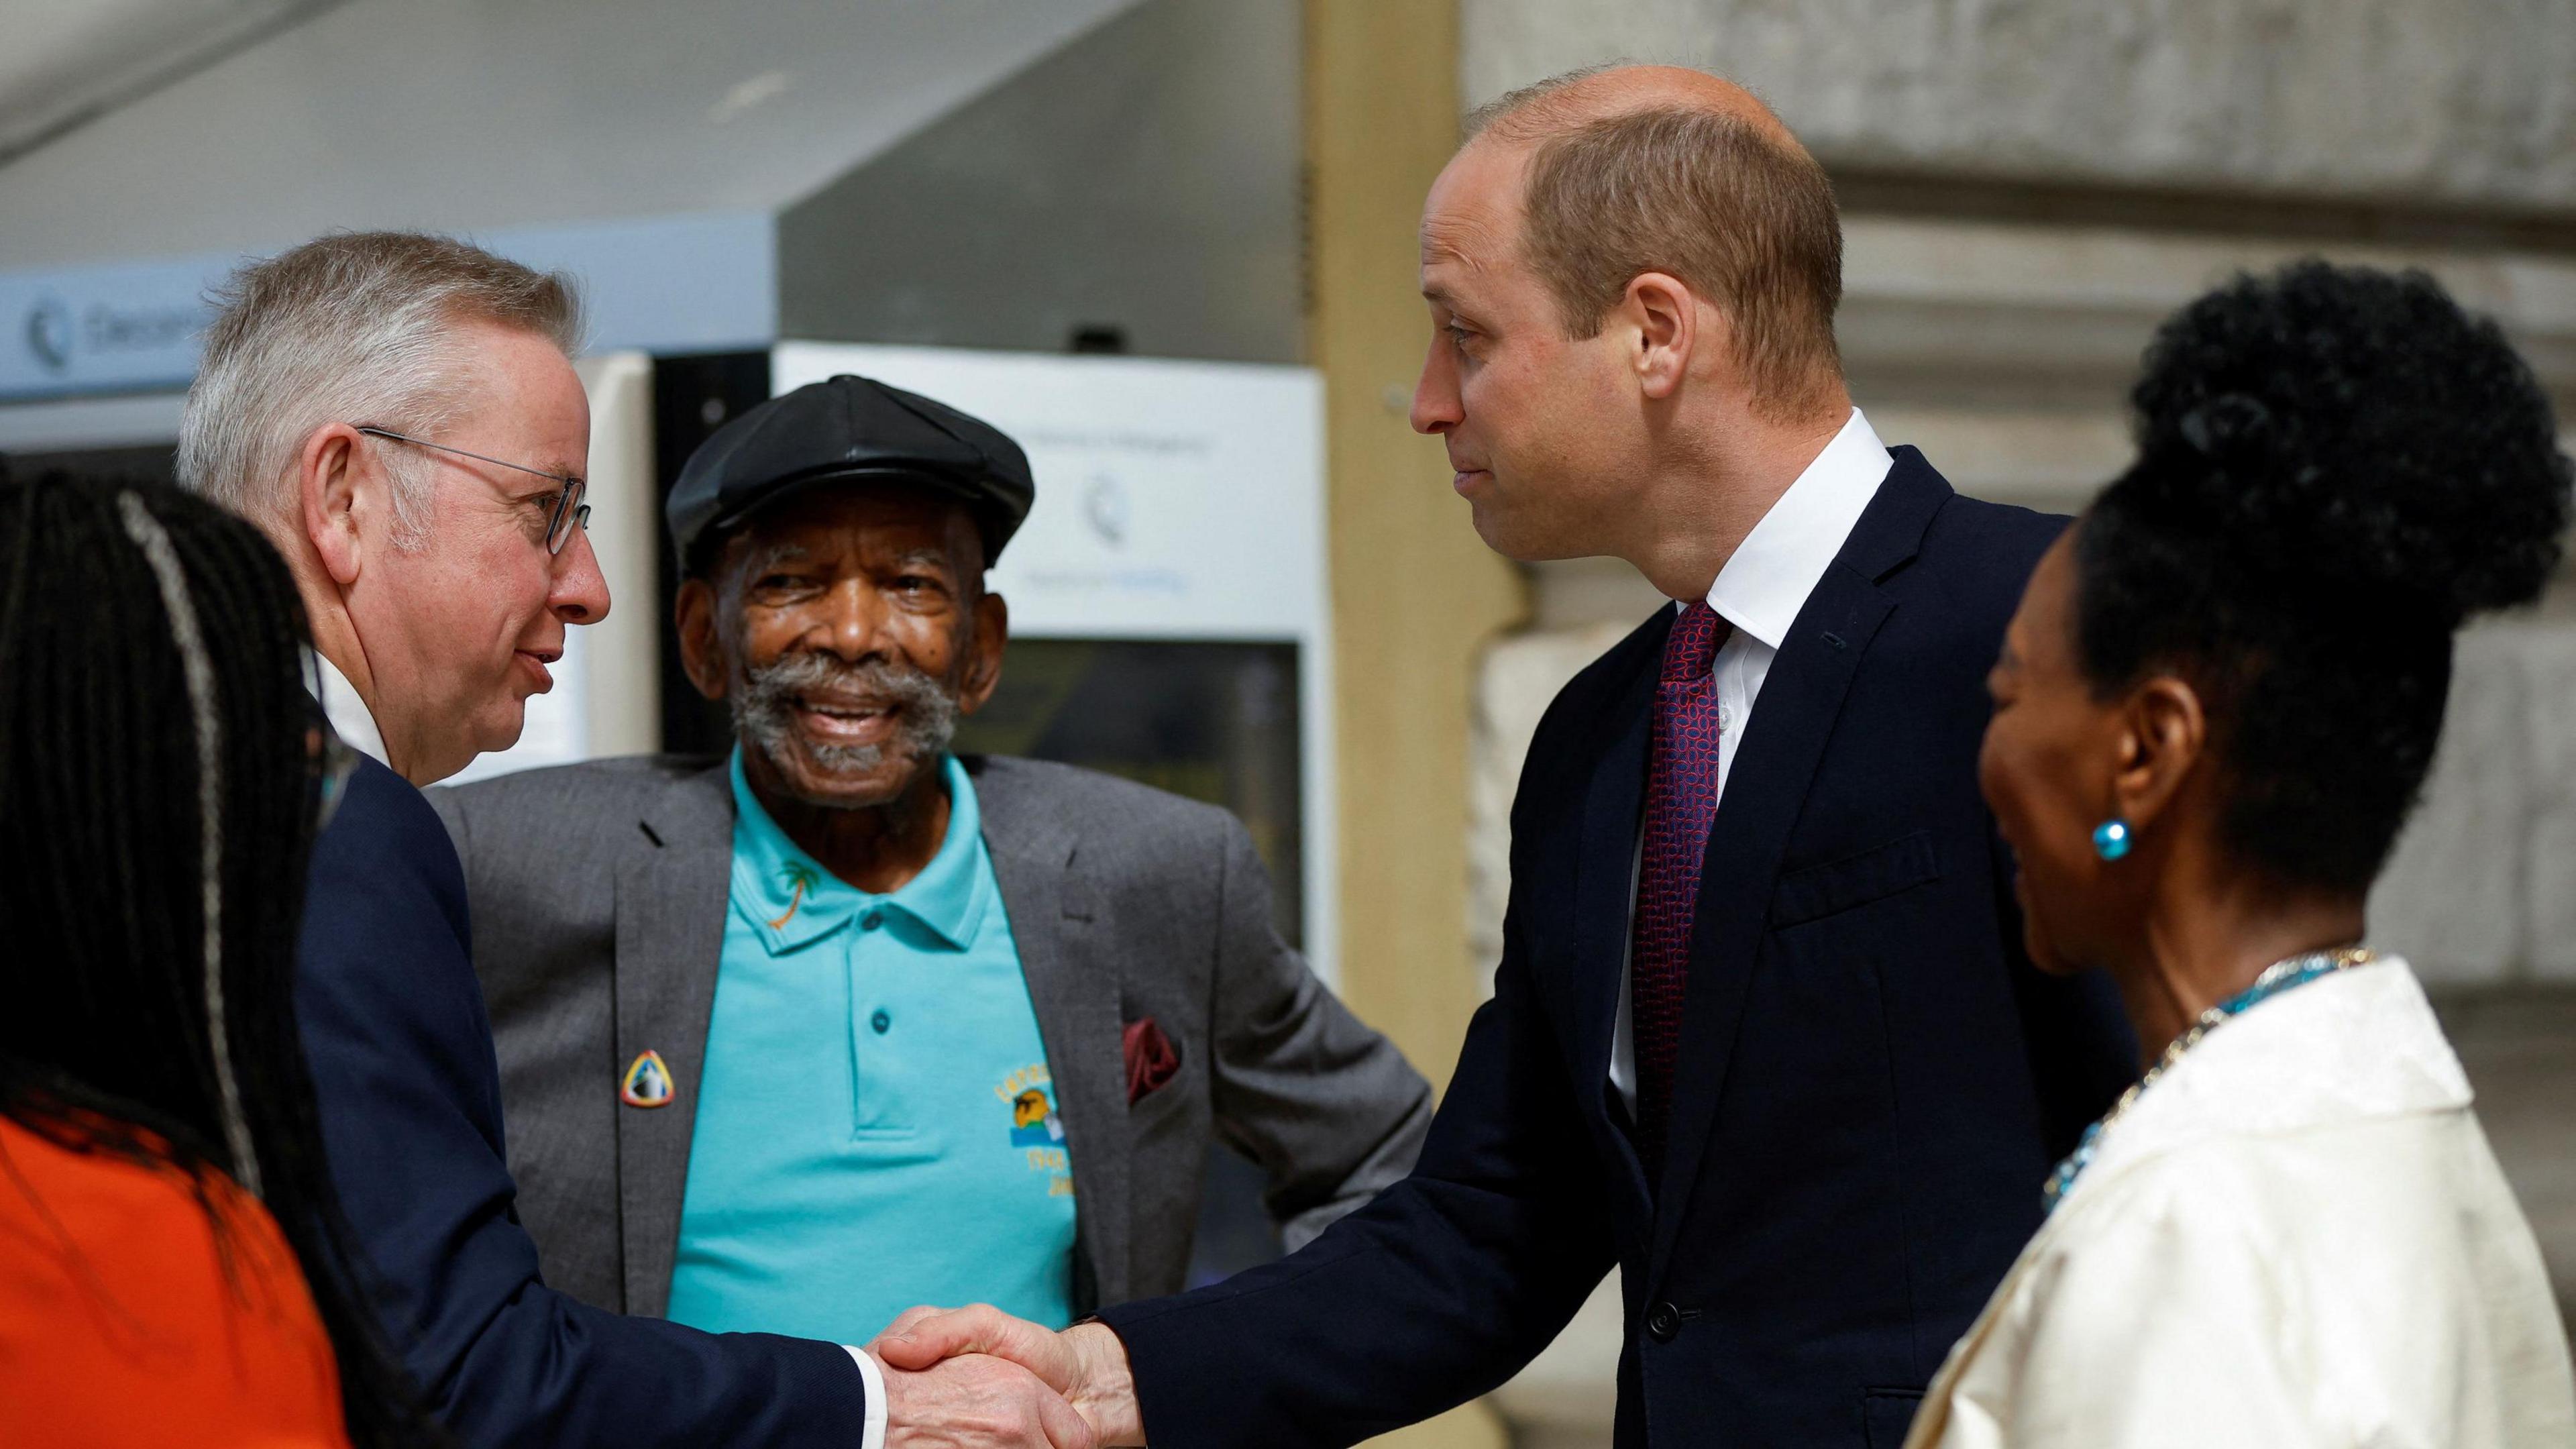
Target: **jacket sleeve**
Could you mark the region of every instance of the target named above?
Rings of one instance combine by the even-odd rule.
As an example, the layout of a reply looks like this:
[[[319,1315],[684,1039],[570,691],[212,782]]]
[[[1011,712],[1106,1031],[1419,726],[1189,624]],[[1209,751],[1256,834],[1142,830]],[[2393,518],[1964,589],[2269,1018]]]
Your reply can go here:
[[[1230,1143],[1262,1165],[1270,1179],[1266,1202],[1292,1252],[1331,1224],[1404,1176],[1419,1155],[1432,1115],[1430,1087],[1389,1040],[1362,1024],[1318,980],[1273,928],[1269,879],[1243,826],[1227,817],[1220,884],[1218,958],[1215,967],[1213,1105],[1219,1130]]]
[[[851,1449],[859,1443],[866,1406],[862,1374],[841,1346],[769,1335],[704,1333],[666,1322],[607,1313],[551,1291],[540,1281],[534,1244],[517,1221],[505,1159],[496,1058],[471,961],[463,877],[447,833],[421,793],[371,761],[363,767],[314,852],[298,970],[298,1007],[334,1182],[373,1273],[380,1312],[430,1408],[463,1443],[479,1446],[617,1445],[621,1449],[712,1444]]]
[[[1348,1444],[1443,1411],[1497,1386],[1552,1340],[1611,1266],[1615,1247],[1603,1172],[1586,1138],[1553,1034],[1534,989],[1514,907],[1494,999],[1476,1013],[1447,1095],[1436,1112],[1417,1168],[1291,1256],[1192,1293],[1111,1308],[1099,1315],[1127,1346],[1149,1441],[1159,1449],[1297,1449]]]

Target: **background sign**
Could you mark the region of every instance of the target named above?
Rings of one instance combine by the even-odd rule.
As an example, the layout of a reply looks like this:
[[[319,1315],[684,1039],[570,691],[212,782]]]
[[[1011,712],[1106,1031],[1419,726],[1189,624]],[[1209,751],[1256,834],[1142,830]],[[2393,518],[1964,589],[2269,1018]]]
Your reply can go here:
[[[1321,380],[1299,367],[816,343],[781,343],[772,354],[772,386],[779,393],[844,372],[872,377],[975,414],[1014,437],[1028,454],[1037,485],[1033,511],[992,572],[991,583],[1009,601],[1014,636],[1069,640],[1263,642],[1295,645],[1298,732],[1297,789],[1304,950],[1326,984],[1337,982],[1338,905],[1329,601],[1325,555]]]
[[[856,373],[922,394],[983,418],[1013,437],[1028,453],[1038,488],[1033,512],[992,573],[993,586],[1009,598],[1015,635],[1127,639],[1263,639],[1324,645],[1321,380],[1310,370],[1293,367],[790,342],[773,353],[773,388],[779,393],[840,373]]]
[[[505,230],[467,238],[528,266],[569,272],[582,284],[591,352],[630,349],[660,352],[716,351],[765,347],[776,335],[776,248],[773,222],[765,215],[711,214]],[[243,254],[213,254],[0,277],[0,400],[181,390],[194,378],[211,291],[245,258]]]
[[[9,330],[0,340],[0,397],[122,392],[183,387],[194,373],[201,330],[207,317],[203,294],[233,263],[233,257],[209,256],[146,264],[94,268],[47,274],[0,276],[0,318]]]

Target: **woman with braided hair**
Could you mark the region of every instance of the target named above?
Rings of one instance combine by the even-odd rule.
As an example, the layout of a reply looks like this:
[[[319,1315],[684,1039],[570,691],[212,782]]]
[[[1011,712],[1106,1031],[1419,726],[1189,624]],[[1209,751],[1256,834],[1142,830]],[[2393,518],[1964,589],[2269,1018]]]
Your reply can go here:
[[[2568,1346],[2535,1239],[2479,1127],[2463,1072],[2407,963],[2366,947],[2365,901],[2425,780],[2441,730],[2457,629],[2473,614],[2533,601],[2559,563],[2572,473],[2538,384],[2492,323],[2467,316],[2431,279],[2307,263],[2205,295],[2164,325],[2134,394],[2140,454],[2035,570],[1993,671],[1981,784],[2016,858],[2029,952],[2044,970],[2103,969],[2117,987],[2146,1055],[2143,1076],[2042,1186],[2050,1215],[1934,1383],[1907,1443],[1944,1449],[2340,1449],[2576,1445]]]
[[[291,992],[307,856],[333,791],[337,747],[304,681],[304,617],[283,564],[252,525],[161,485],[102,486],[56,477],[0,485],[0,933],[0,1436],[5,1445],[396,1445],[438,1443],[381,1343],[325,1165]]]

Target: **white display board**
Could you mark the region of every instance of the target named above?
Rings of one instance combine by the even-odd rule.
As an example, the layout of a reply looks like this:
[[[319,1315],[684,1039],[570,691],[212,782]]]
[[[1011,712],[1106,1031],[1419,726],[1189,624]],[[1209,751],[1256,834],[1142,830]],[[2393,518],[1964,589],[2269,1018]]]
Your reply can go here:
[[[773,353],[772,390],[780,394],[843,372],[876,378],[982,417],[1012,436],[1028,454],[1038,485],[1035,508],[994,571],[993,582],[1011,600],[1014,632],[1031,636],[1134,639],[1297,640],[1320,638],[1323,616],[1320,378],[1305,368],[841,344],[784,343]]]
[[[1011,435],[1027,452],[1037,484],[1035,507],[992,573],[992,586],[1010,600],[1012,633],[1021,637],[1286,642],[1299,648],[1305,938],[1309,959],[1328,984],[1337,981],[1332,949],[1337,936],[1321,379],[1309,368],[786,341],[772,353],[772,387],[778,394],[842,373],[871,377],[974,414]]]

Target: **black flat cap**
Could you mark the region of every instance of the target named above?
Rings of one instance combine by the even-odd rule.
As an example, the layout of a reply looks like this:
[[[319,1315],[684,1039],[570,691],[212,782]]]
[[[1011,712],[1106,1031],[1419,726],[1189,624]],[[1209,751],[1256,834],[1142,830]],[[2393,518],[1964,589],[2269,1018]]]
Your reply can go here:
[[[980,531],[988,567],[1024,520],[1034,499],[1034,483],[1024,452],[1010,437],[983,421],[930,399],[863,377],[842,374],[763,402],[723,425],[689,457],[666,502],[666,518],[683,570],[696,574],[708,560],[701,555],[754,510],[791,489],[832,481],[909,480],[951,493],[968,506]]]

